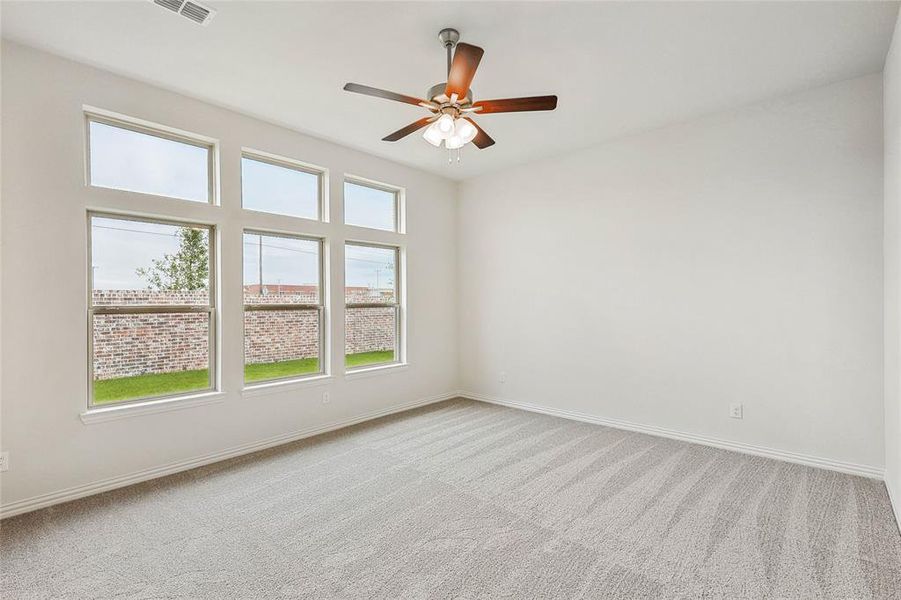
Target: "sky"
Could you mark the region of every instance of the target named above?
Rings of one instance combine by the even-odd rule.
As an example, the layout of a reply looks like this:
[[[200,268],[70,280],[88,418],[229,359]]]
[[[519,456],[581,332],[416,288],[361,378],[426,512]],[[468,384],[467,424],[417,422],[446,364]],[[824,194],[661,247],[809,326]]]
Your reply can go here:
[[[94,122],[90,122],[92,185],[167,196],[202,202],[208,202],[208,149]],[[153,260],[178,251],[178,226],[94,216],[92,223],[92,262],[95,289],[146,289],[148,283],[137,274],[137,269],[151,267]],[[312,174],[251,159],[242,158],[242,201],[245,208],[313,219],[318,217],[318,177]],[[258,284],[261,258],[264,284],[317,285],[319,279],[318,256],[319,244],[314,241],[278,236],[262,236],[262,258],[259,234],[244,234],[244,284]],[[346,222],[361,226],[393,230],[395,193],[346,182],[344,187]],[[395,254],[391,249],[351,246],[346,250],[346,286],[391,288],[394,284]]]
[[[92,121],[90,125],[91,159],[91,184],[98,186],[140,192],[208,203],[209,187],[207,173],[209,162],[209,149],[132,131]]]
[[[318,202],[319,176],[307,172],[290,169],[244,157],[242,161],[242,204],[244,208],[272,213],[318,220]]]
[[[394,206],[396,197],[395,193],[364,186],[349,182],[344,182],[345,223],[358,226],[394,231],[396,227],[395,220],[396,214]]]
[[[91,234],[92,248],[92,260],[94,289],[147,289],[147,282],[138,276],[137,269],[151,267],[153,258],[161,258],[166,254],[173,254],[178,251],[179,246],[178,231],[180,226],[103,217],[93,217]]]

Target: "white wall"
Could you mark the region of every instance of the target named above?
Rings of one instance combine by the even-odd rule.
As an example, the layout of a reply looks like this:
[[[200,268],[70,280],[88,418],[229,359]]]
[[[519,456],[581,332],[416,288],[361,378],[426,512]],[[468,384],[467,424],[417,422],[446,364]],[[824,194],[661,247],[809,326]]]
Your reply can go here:
[[[882,77],[874,75],[647,133],[466,182],[458,192],[452,182],[156,88],[14,44],[3,43],[2,72],[2,360],[0,447],[11,452],[11,470],[0,477],[0,500],[5,507],[214,453],[452,392],[460,386],[474,396],[509,400],[806,455],[888,473],[898,490],[898,315],[886,310],[886,400],[883,408],[882,167]],[[222,234],[222,361],[224,402],[85,426],[79,418],[86,401],[85,212],[88,206],[209,220],[209,207],[85,187],[82,109],[85,103],[220,139],[222,204],[213,217]],[[345,172],[406,186],[410,367],[367,379],[345,379],[340,373],[342,329],[340,306],[331,315],[333,382],[248,399],[241,396],[241,319],[241,291],[240,228],[276,226],[270,217],[241,215],[238,162],[242,145],[329,167],[331,224],[306,224],[301,231],[329,237],[332,289],[342,287],[341,239],[356,233],[341,226],[341,177]],[[898,42],[886,68],[886,250],[898,240],[899,169]],[[886,261],[886,306],[898,306],[898,252]],[[744,403],[744,420],[727,418],[728,403]],[[888,444],[883,443],[883,418],[888,419]],[[332,403],[321,404],[322,391],[330,391]],[[390,233],[373,238],[397,242]]]
[[[872,75],[639,135],[463,183],[459,220],[461,388],[473,395],[630,422],[860,466],[877,473],[883,466],[882,334],[882,76]],[[728,406],[735,401],[745,404],[744,420],[729,419]]]
[[[884,194],[885,228],[884,233],[885,337],[885,455],[886,483],[892,497],[897,518],[901,523],[901,354],[901,295],[898,290],[901,279],[901,15],[899,15],[892,46],[887,58],[884,71],[884,117],[885,183]]]
[[[456,183],[265,123],[173,93],[6,42],[2,48],[2,237],[4,244],[2,268],[2,449],[11,452],[11,470],[2,475],[2,504],[6,506],[78,486],[83,486],[452,392],[457,386],[454,230]],[[241,224],[282,228],[283,221],[264,215],[241,216],[238,164],[242,145],[330,168],[330,204],[332,224],[299,224],[297,231],[327,236],[331,246],[330,288],[339,292],[343,287],[342,240],[345,235],[405,244],[408,258],[408,367],[364,379],[347,380],[341,375],[343,355],[343,308],[332,311],[331,358],[336,379],[328,385],[242,399]],[[227,395],[221,403],[88,425],[78,418],[86,406],[86,207],[164,214],[217,223],[221,237],[222,388]],[[83,105],[87,104],[215,138],[220,141],[222,202],[219,208],[85,186]],[[344,172],[406,187],[408,234],[368,233],[341,226],[341,180]],[[331,403],[321,403],[321,392],[330,391]]]

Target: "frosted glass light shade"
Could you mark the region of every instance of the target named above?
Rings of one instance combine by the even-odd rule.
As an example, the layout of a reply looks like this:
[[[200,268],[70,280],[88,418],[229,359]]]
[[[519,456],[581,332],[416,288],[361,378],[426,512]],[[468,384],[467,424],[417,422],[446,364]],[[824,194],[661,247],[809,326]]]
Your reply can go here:
[[[445,139],[453,133],[455,125],[453,117],[445,113],[434,124]]]
[[[455,134],[449,137],[445,140],[445,144],[448,149],[455,149],[460,148],[467,143],[461,138]]]
[[[444,137],[437,127],[437,123],[432,123],[425,131],[423,135],[424,139],[434,146],[439,147],[441,144]]]
[[[464,144],[472,141],[477,134],[477,128],[472,123],[465,119],[461,118],[456,120],[453,136],[459,137]]]

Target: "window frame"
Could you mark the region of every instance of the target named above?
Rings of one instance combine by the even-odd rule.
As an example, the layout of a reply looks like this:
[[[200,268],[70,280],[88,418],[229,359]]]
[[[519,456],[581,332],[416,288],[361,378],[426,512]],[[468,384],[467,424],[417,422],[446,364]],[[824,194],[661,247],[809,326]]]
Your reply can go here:
[[[317,165],[249,148],[241,147],[241,161],[239,165],[241,209],[253,213],[285,218],[324,223],[328,223],[328,169]],[[251,160],[316,176],[317,182],[316,216],[312,218],[278,213],[246,207],[244,201],[243,159]]]
[[[89,209],[87,213],[87,349],[88,382],[87,405],[88,411],[185,398],[219,391],[218,321],[217,252],[217,227],[213,224],[162,217],[158,217]],[[107,305],[95,306],[93,302],[94,279],[92,230],[94,217],[116,219],[203,229],[208,231],[209,284],[208,284],[208,305]],[[143,396],[126,400],[94,403],[94,319],[95,315],[149,314],[175,314],[206,313],[208,317],[208,387],[169,394]]]
[[[402,247],[398,245],[357,240],[353,239],[345,239],[343,247],[344,251],[344,268],[345,278],[343,290],[345,314],[343,362],[345,374],[351,374],[381,368],[401,365],[405,364],[405,357],[401,355],[404,347],[402,338],[403,334],[403,318],[404,304],[402,294],[402,284],[403,280],[402,267]],[[394,360],[383,362],[367,364],[355,367],[348,367],[346,361],[346,315],[347,309],[362,308],[385,308],[392,307],[395,313]],[[394,252],[395,267],[394,296],[394,302],[349,303],[346,300],[346,289],[347,285],[346,272],[346,252],[347,246],[352,246],[388,249]]]
[[[318,272],[319,276],[318,291],[318,304],[294,304],[290,303],[268,304],[246,304],[243,297],[243,275],[242,278],[242,345],[242,379],[244,391],[276,384],[303,381],[328,375],[328,365],[326,337],[328,333],[326,294],[326,277],[325,260],[326,242],[325,238],[316,236],[283,232],[245,226],[242,230],[242,265],[244,256],[243,236],[247,234],[313,241],[318,244]],[[257,380],[250,382],[246,381],[244,371],[247,365],[244,345],[246,337],[246,328],[244,324],[244,317],[249,307],[250,312],[287,310],[306,311],[317,311],[319,320],[318,361],[319,368],[316,372],[300,375]]]
[[[85,132],[85,165],[86,185],[91,188],[138,194],[200,205],[219,206],[217,165],[218,161],[218,142],[213,139],[153,123],[88,107],[83,111]],[[141,191],[95,185],[92,180],[92,163],[91,126],[93,122],[158,138],[201,148],[207,150],[207,201],[201,201]]]
[[[405,188],[345,173],[342,183],[342,209],[343,225],[373,231],[377,231],[394,234],[406,234],[405,201]],[[346,206],[347,202],[346,185],[347,183],[393,194],[394,198],[394,205],[393,218],[394,228],[390,230],[348,223]]]

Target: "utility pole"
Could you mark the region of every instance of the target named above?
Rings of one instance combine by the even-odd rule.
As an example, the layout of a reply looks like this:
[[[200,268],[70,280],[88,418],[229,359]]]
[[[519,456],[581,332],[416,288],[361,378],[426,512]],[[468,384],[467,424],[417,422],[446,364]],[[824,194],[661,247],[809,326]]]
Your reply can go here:
[[[263,293],[263,271],[262,256],[263,252],[262,239],[262,235],[258,235],[258,266],[259,288],[259,294],[262,295]]]

